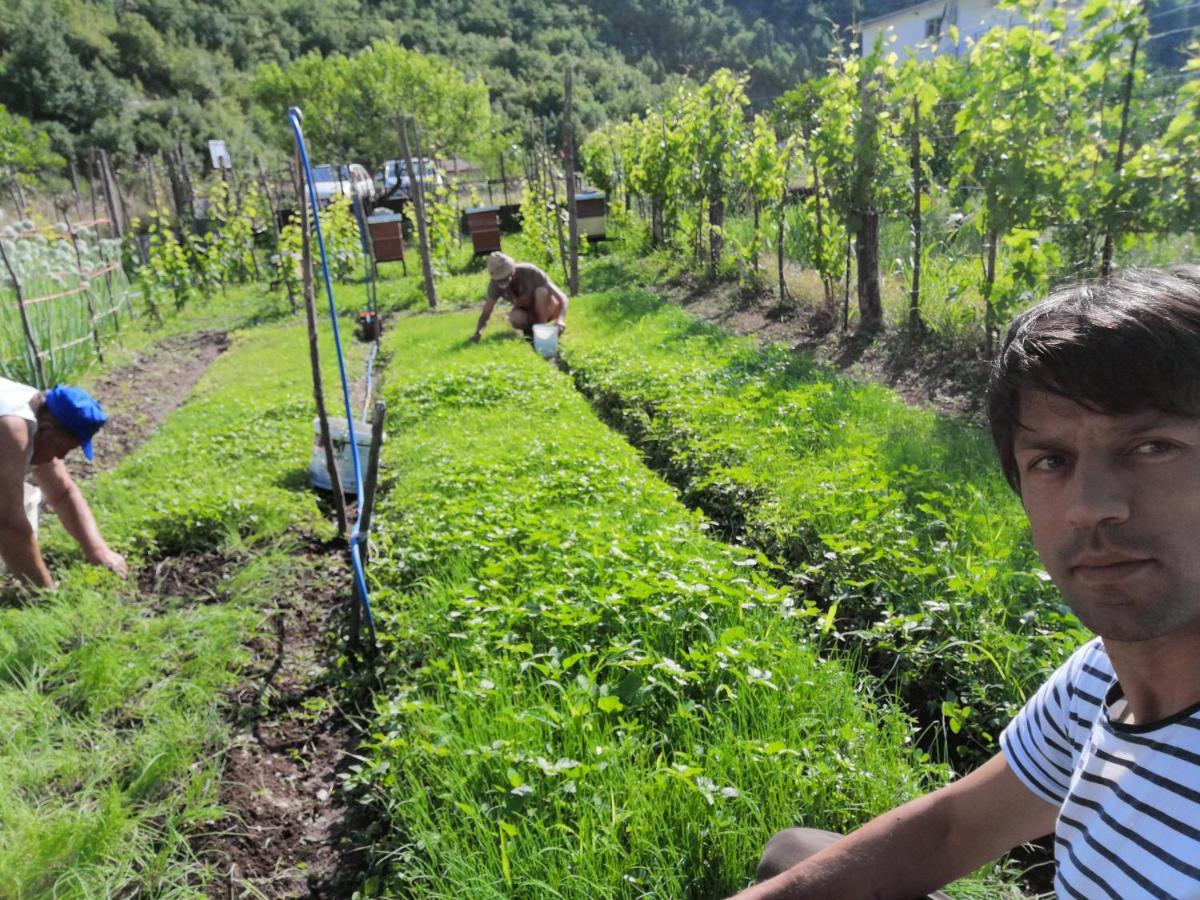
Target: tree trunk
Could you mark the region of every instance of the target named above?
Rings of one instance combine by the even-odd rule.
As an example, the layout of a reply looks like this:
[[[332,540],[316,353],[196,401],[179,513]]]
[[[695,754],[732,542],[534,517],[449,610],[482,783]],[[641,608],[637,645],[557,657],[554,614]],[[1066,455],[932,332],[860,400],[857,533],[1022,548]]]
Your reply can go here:
[[[983,293],[985,305],[985,352],[989,359],[993,354],[995,347],[995,313],[992,298],[992,292],[995,281],[996,273],[997,250],[999,235],[994,228],[988,231],[987,242],[987,255],[985,265],[985,276]]]
[[[879,214],[876,209],[863,212],[861,219],[861,226],[856,236],[857,290],[860,316],[859,331],[865,333],[871,333],[878,330],[882,324],[882,308],[879,275]]]
[[[786,216],[787,187],[785,182],[781,190],[779,206],[779,219],[777,233],[777,257],[779,292],[779,300],[781,304],[787,301],[788,295],[785,278],[785,238]]]
[[[922,324],[920,309],[920,285],[922,254],[922,230],[921,207],[922,185],[920,159],[920,113],[918,99],[914,96],[912,101],[913,121],[911,140],[911,165],[913,192],[913,200],[911,226],[912,236],[912,279],[909,309],[909,330],[915,334],[921,332]]]
[[[709,276],[712,281],[716,279],[723,250],[723,222],[725,205],[722,198],[710,199],[708,216],[709,222]]]
[[[853,235],[847,230],[845,250],[842,324],[843,331],[848,330],[850,286],[851,258]]]
[[[1129,112],[1140,38],[1140,34],[1135,36],[1132,44],[1129,68],[1124,77],[1121,122],[1117,151],[1114,163],[1114,171],[1116,202],[1120,202],[1120,184],[1122,179],[1127,138]],[[1116,209],[1110,209],[1108,227],[1106,228],[1102,254],[1101,277],[1106,278],[1110,275],[1113,255]],[[1147,3],[1143,0],[1142,15],[1146,13]]]

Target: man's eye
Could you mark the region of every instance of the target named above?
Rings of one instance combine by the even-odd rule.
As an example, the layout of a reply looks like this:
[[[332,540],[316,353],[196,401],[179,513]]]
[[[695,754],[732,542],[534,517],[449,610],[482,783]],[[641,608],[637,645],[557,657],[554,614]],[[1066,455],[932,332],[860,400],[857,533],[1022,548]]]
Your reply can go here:
[[[1030,471],[1052,471],[1060,468],[1065,465],[1065,459],[1063,455],[1059,454],[1046,454],[1035,459],[1030,462],[1029,467]]]
[[[1176,445],[1169,441],[1163,440],[1149,440],[1141,443],[1136,446],[1133,451],[1135,454],[1147,456],[1161,455],[1175,449]]]

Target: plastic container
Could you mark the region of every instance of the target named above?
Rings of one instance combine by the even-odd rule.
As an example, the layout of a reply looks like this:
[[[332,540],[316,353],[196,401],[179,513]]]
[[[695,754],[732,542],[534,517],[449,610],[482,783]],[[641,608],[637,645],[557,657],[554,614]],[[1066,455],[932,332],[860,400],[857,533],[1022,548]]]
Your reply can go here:
[[[536,324],[532,325],[533,345],[539,354],[548,359],[554,357],[557,352],[559,329],[556,323]]]
[[[344,494],[354,495],[356,491],[352,456],[348,434],[349,430],[345,418],[329,417],[328,422],[334,449],[335,461]],[[314,439],[309,467],[309,479],[312,486],[324,490],[332,490],[326,463],[325,453],[321,443],[319,418],[313,418]],[[354,422],[355,442],[358,446],[360,467],[365,480],[371,441],[371,425],[366,423]]]
[[[42,493],[39,488],[28,483],[24,483],[24,508],[26,516],[30,523],[35,534],[37,533],[39,521],[39,507],[42,497]]]

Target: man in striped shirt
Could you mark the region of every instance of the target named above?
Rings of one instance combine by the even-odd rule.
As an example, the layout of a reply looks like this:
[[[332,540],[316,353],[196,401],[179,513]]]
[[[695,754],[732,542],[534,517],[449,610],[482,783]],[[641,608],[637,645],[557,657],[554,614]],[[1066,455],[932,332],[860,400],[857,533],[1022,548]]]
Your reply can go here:
[[[1057,896],[1077,898],[1200,898],[1200,267],[1139,272],[1059,291],[1012,323],[994,367],[988,401],[992,433],[1005,475],[1022,500],[1042,562],[1074,613],[1099,636],[1077,651],[1033,696],[1001,736],[1001,752],[963,779],[878,817],[845,838],[794,828],[772,837],[759,867],[760,883],[744,892],[744,898],[912,898],[935,890],[1020,844],[1054,832]]]

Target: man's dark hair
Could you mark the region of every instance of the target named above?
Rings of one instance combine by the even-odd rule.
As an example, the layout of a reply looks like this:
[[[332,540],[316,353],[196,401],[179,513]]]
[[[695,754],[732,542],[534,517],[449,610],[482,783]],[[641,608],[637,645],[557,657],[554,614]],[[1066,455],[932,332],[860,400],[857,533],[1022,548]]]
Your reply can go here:
[[[993,438],[1005,476],[1015,491],[1021,492],[1014,450],[1015,431],[1021,426],[1018,415],[1022,390],[1041,390],[1065,397],[1092,411],[1108,414],[1129,414],[1151,407],[1170,414],[1200,416],[1200,266],[1182,266],[1167,270],[1127,270],[1108,279],[1079,283],[1056,290],[1044,301],[1017,317],[1009,328],[994,365],[988,389],[988,415]]]

